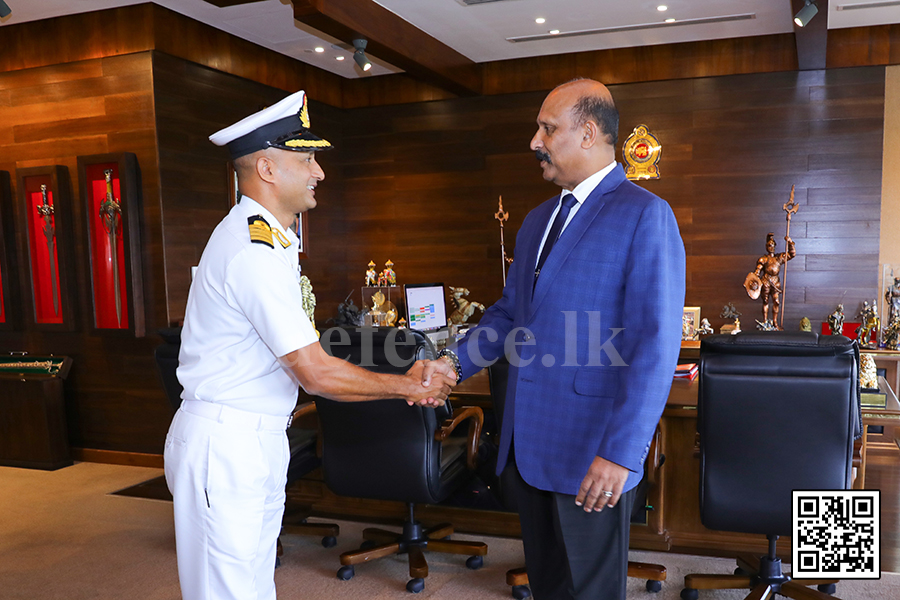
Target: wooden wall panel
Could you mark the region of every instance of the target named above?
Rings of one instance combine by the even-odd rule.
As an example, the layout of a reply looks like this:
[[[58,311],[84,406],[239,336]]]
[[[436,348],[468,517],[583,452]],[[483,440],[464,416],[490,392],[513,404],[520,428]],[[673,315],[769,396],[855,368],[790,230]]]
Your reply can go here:
[[[828,36],[826,64],[828,68],[874,65],[900,64],[900,24],[888,24],[886,25],[829,30]]]
[[[341,103],[341,77],[238,38],[158,5],[146,3],[137,5],[0,27],[0,72],[32,69],[104,57],[118,56],[156,49],[187,60],[284,90],[293,91],[304,88],[316,99],[338,107]],[[46,72],[31,70],[28,75],[48,94],[61,93],[63,88],[47,86]],[[54,76],[74,80],[77,85],[93,85],[85,77],[74,71]],[[0,107],[5,102],[0,94]]]
[[[287,95],[284,91],[220,72],[158,52],[153,52],[153,73],[158,133],[165,247],[168,322],[175,323],[183,319],[190,283],[190,268],[198,263],[209,236],[230,207],[227,171],[228,152],[209,143],[209,135],[266,106],[273,104]],[[329,261],[339,262],[341,254],[340,184],[341,178],[327,151],[319,156],[327,179],[316,192],[321,206],[309,214],[309,260],[304,262],[304,272],[311,277],[315,292],[324,291],[326,296],[340,295],[343,286],[336,290],[330,288]],[[341,137],[339,111],[311,99],[310,116],[313,131],[341,148]]]
[[[701,77],[742,73],[788,71],[797,69],[797,57],[794,36],[790,34],[775,35],[615,49],[499,61],[484,64],[484,94],[500,94],[515,91],[548,90],[563,82],[578,76],[595,78],[608,84]]]
[[[699,305],[716,328],[725,322],[717,316],[726,302],[735,302],[747,327],[761,316],[761,304],[750,300],[740,284],[765,249],[765,233],[774,231],[782,251],[786,216],[782,209],[794,183],[800,208],[791,225],[799,256],[788,266],[786,326],[794,329],[803,315],[818,323],[843,299],[848,316],[877,291],[884,71],[878,67],[824,71],[789,72],[615,85],[611,87],[621,113],[620,144],[635,126],[646,123],[663,143],[662,179],[639,184],[669,200],[679,221],[688,254],[687,305]],[[360,281],[369,259],[380,265],[390,257],[401,283],[438,281],[471,289],[471,299],[491,304],[501,292],[499,225],[493,217],[500,194],[511,217],[506,230],[507,250],[514,255],[515,235],[527,211],[558,191],[544,181],[528,145],[544,92],[361,109],[347,112],[344,143],[344,204],[348,210],[346,277],[348,288]]]
[[[158,340],[155,336],[137,339],[115,332],[90,334],[90,277],[84,259],[87,253],[84,206],[77,191],[80,187],[76,156],[126,152],[136,153],[142,177],[144,255],[143,259],[145,316],[150,332],[165,324],[165,277],[163,269],[159,203],[160,194],[156,149],[150,53],[138,53],[0,73],[0,89],[5,90],[0,105],[0,169],[12,172],[21,168],[58,164],[67,166],[73,192],[74,242],[74,268],[76,316],[75,331],[61,333],[30,330],[24,319],[0,335],[0,352],[25,351],[35,355],[51,353],[72,356],[74,363],[66,385],[68,426],[71,443],[77,447],[153,452],[161,450],[160,430],[164,433],[171,414],[160,388],[151,353]],[[26,284],[27,265],[12,265],[20,280],[19,289]],[[18,257],[26,257],[23,232],[17,232]],[[33,310],[32,306],[22,306],[20,312]],[[47,29],[54,31],[54,22]]]

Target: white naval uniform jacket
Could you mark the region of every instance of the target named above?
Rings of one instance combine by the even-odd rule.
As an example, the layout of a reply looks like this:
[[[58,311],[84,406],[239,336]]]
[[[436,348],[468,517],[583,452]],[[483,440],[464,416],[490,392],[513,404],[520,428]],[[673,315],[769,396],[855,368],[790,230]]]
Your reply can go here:
[[[318,341],[317,334],[302,308],[302,296],[299,284],[299,240],[292,231],[284,229],[270,212],[251,198],[244,196],[215,229],[203,253],[189,292],[177,376],[184,388],[183,399],[220,403],[243,411],[280,416],[288,416],[295,406],[298,393],[298,381],[277,359],[282,356]]]

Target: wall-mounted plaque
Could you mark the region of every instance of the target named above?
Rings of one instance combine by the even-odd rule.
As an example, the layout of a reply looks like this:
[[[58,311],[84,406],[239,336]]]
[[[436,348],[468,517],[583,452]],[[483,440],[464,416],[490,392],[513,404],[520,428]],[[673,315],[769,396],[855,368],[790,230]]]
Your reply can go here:
[[[82,206],[85,217],[88,255],[87,272],[90,277],[91,305],[91,325],[94,330],[103,331],[114,330],[133,331],[138,338],[145,334],[141,250],[141,216],[142,212],[137,159],[133,153],[80,156],[78,162]]]
[[[68,171],[64,165],[17,169],[19,227],[26,235],[29,285],[25,286],[32,300],[32,310],[28,320],[40,328],[72,330],[74,325],[74,308],[70,291],[70,279],[74,285],[72,238],[72,210]]]
[[[623,145],[622,155],[626,165],[625,172],[627,178],[631,180],[650,179],[658,179],[660,175],[658,164],[662,149],[659,140],[651,133],[646,125],[639,125],[625,141]]]

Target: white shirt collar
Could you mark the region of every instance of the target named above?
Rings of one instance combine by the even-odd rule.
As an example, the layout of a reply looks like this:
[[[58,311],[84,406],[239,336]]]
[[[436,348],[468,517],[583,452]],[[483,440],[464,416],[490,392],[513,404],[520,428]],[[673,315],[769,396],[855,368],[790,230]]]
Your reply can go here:
[[[616,165],[615,160],[608,165],[585,179],[572,190],[563,189],[562,194],[568,193],[572,193],[580,205],[587,199],[590,194],[603,179],[606,175],[612,171]]]

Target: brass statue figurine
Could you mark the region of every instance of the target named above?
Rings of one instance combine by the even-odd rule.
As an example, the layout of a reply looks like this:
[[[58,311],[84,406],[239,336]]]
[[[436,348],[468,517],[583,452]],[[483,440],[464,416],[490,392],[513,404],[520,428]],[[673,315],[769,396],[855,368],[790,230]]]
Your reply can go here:
[[[865,353],[860,353],[860,368],[859,366],[860,387],[864,389],[874,390],[878,390],[877,369],[873,355]]]
[[[795,257],[796,253],[794,242],[790,239],[790,227],[792,215],[796,213],[799,207],[794,201],[795,188],[792,184],[789,202],[783,205],[783,209],[786,213],[786,233],[784,238],[787,244],[787,251],[775,254],[775,244],[773,232],[767,235],[766,248],[767,254],[758,259],[755,271],[749,273],[744,282],[744,286],[749,296],[754,300],[759,297],[761,292],[763,303],[763,320],[758,329],[768,329],[783,330],[783,309],[779,310],[781,303],[781,297],[786,285],[787,271],[787,262]],[[773,303],[772,319],[771,323],[773,327],[768,326],[768,309],[770,295]],[[782,265],[784,265],[784,285],[779,280],[779,274]]]
[[[900,314],[895,313],[895,315],[889,324],[885,329],[883,333],[883,341],[886,349],[893,350],[898,350],[898,345],[900,345]]]
[[[888,314],[886,316],[888,323],[892,323],[895,319],[900,318],[900,277],[894,277],[892,272],[893,284],[886,289],[884,296],[888,306]]]
[[[378,277],[378,286],[387,287],[391,287],[396,286],[397,278],[396,280],[396,275],[392,268],[394,264],[390,259],[385,264],[386,267]]]
[[[373,305],[369,312],[373,320],[373,325],[383,327],[392,327],[396,322],[398,315],[398,311],[395,305],[391,301],[387,300],[383,293],[379,290],[371,298]]]
[[[470,293],[467,288],[449,286],[451,299],[456,307],[449,317],[449,323],[456,325],[460,325],[466,322],[473,314],[476,309],[484,312],[485,308],[483,304],[475,302],[471,302],[464,297]]]
[[[860,346],[866,348],[877,348],[877,340],[873,339],[873,335],[877,338],[879,326],[879,319],[877,313],[877,307],[874,299],[871,306],[864,300],[864,305],[857,316],[861,319],[861,325],[856,329],[857,336],[857,340]]]
[[[377,282],[378,275],[374,268],[375,266],[374,261],[370,261],[366,272],[365,281],[365,286],[370,287],[376,286]]]
[[[837,307],[833,313],[827,317],[827,323],[829,324],[831,335],[842,335],[844,321],[843,304],[838,304]]]
[[[767,253],[758,259],[756,269],[748,274],[743,285],[751,299],[762,298],[763,303],[762,310],[763,318],[760,328],[768,327],[762,325],[769,321],[769,301],[771,297],[773,307],[771,323],[774,329],[781,329],[779,322],[782,288],[779,278],[781,266],[796,256],[795,244],[788,235],[784,237],[787,244],[787,252],[775,253],[776,244],[773,233],[768,233],[766,243]]]

